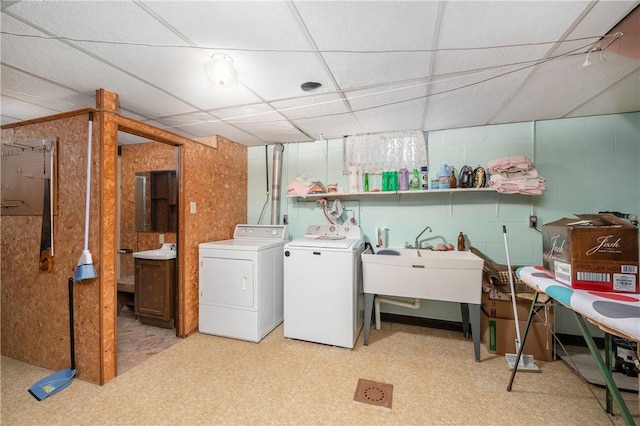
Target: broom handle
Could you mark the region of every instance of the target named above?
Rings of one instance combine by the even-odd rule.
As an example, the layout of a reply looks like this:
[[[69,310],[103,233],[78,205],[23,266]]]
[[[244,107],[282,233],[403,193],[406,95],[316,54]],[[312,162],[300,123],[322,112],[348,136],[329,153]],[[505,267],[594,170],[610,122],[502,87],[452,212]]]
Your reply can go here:
[[[70,327],[69,333],[70,337],[71,364],[71,370],[75,370],[75,355],[74,332],[74,322],[73,291],[73,281],[74,283],[72,276],[68,280],[69,309]]]
[[[85,216],[85,226],[84,249],[85,251],[88,250],[89,228],[90,197],[91,171],[92,147],[92,129],[93,113],[89,111],[88,132],[87,155],[86,199]]]
[[[507,235],[506,226],[503,225],[503,233],[507,264],[511,295],[516,331],[517,340],[516,343],[516,352],[518,352],[520,348],[521,340],[517,310],[516,296],[512,273],[507,239]]]

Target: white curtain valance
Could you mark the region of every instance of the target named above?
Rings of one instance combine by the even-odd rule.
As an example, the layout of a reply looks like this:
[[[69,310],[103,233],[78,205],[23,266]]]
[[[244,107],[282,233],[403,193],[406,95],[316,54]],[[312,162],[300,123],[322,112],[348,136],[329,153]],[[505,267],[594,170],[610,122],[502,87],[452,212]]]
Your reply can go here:
[[[416,169],[428,165],[427,150],[427,141],[428,135],[422,131],[399,131],[391,132],[350,136],[344,137],[344,157],[343,173],[347,174],[348,166],[359,166],[363,173],[380,174],[384,171],[397,171],[405,166],[408,170]]]

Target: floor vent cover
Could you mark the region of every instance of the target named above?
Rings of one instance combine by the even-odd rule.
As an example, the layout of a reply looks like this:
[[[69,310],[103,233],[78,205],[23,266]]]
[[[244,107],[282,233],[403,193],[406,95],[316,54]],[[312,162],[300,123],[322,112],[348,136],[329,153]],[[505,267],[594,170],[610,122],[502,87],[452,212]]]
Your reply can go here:
[[[354,396],[353,401],[380,407],[391,408],[392,406],[392,401],[393,385],[363,379],[359,379]]]

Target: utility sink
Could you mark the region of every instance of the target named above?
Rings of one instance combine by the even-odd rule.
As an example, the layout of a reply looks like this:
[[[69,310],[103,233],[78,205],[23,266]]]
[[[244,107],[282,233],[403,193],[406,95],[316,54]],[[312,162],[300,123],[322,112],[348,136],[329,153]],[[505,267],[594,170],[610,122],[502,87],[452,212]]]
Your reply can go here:
[[[153,260],[168,260],[176,258],[176,244],[166,243],[159,249],[149,250],[137,252],[133,252],[132,254],[134,258]]]
[[[384,250],[389,254],[378,254],[362,253],[364,304],[364,344],[368,345],[371,316],[375,299],[384,301],[379,296],[392,296],[443,301],[460,303],[464,333],[468,334],[470,324],[476,362],[480,360],[480,310],[482,290],[482,275],[484,260],[469,251],[433,251],[424,249],[394,248]],[[376,303],[376,319],[379,318],[379,303]]]
[[[469,251],[443,251],[421,250],[406,248],[392,248],[385,251],[398,254],[375,254],[365,253],[361,254],[363,265],[363,291],[366,293],[465,303],[481,304],[481,283],[484,260]]]

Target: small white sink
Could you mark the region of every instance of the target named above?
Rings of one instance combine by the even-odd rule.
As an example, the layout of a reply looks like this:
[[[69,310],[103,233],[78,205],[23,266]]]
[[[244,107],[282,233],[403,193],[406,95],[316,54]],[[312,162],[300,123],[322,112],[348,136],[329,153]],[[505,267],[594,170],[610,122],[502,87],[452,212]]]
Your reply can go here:
[[[132,254],[134,258],[153,260],[168,260],[176,258],[176,248],[175,244],[166,243],[159,249],[150,250],[135,252]]]

